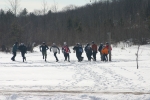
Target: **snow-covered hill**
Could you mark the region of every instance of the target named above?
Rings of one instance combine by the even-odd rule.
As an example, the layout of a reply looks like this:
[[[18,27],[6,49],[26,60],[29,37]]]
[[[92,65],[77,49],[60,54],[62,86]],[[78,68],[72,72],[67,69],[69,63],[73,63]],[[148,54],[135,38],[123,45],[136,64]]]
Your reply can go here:
[[[83,53],[84,61],[80,62],[77,61],[75,53],[71,52],[70,57],[70,62],[64,62],[64,57],[62,53],[58,54],[59,62],[56,62],[52,52],[48,52],[48,57],[46,62],[42,59],[42,55],[38,48],[39,47],[34,48],[34,53],[26,53],[27,61],[22,63],[21,53],[18,53],[15,62],[11,61],[12,54],[0,52],[0,100],[150,100],[150,76],[149,78],[150,72],[150,45],[145,45],[140,47],[139,56],[139,69],[136,68],[136,57],[135,55],[137,51],[137,46],[134,46],[122,49],[123,47],[113,48],[112,53],[112,62],[104,62],[100,61],[100,54],[98,53],[96,62],[93,61],[89,62],[86,57],[85,52]],[[72,50],[72,47],[69,48]]]

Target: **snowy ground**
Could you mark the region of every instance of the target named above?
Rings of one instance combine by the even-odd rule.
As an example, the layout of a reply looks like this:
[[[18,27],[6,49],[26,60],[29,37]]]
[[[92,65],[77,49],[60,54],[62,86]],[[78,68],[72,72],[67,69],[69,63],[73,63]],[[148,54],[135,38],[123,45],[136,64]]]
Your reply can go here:
[[[75,55],[73,52],[70,54],[71,62],[64,62],[64,58],[62,53],[58,54],[59,62],[55,62],[55,57],[54,59],[53,53],[48,51],[48,58],[46,63],[42,58],[41,53],[38,48],[34,48],[34,53],[26,53],[27,61],[23,63],[20,53],[17,54],[16,61],[14,62],[11,61],[12,54],[0,53],[0,100],[150,100],[150,45],[145,45],[140,47],[139,56],[139,69],[136,68],[136,58],[135,54],[137,51],[137,46],[134,46],[123,49],[121,47],[113,48],[112,53],[112,62],[101,62],[100,59],[99,52],[97,55],[97,62],[88,62],[85,53],[83,53],[84,58],[84,62],[78,62]]]

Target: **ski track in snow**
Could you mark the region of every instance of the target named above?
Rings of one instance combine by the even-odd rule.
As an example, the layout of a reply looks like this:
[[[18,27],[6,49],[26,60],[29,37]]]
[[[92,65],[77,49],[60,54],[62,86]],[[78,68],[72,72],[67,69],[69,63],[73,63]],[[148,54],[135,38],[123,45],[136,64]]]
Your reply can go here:
[[[91,87],[86,87],[86,85],[82,91],[102,91],[109,91],[109,87],[110,88],[113,90],[126,89],[131,91],[135,91],[137,89],[142,92],[145,89],[141,87],[140,88],[140,84],[134,84],[130,79],[120,75],[113,71],[113,68],[102,66],[107,64],[107,62],[87,62],[85,61],[77,63],[77,61],[73,61],[71,62],[60,63],[46,62],[46,64],[42,64],[41,68],[42,67],[51,67],[49,66],[60,68],[65,67],[68,69],[74,70],[75,72],[75,74],[71,77],[75,80],[65,80],[59,83],[55,86],[57,87],[61,90],[69,90],[69,87],[74,88],[78,87],[78,84],[83,81],[85,80],[89,80],[90,79],[94,81],[94,85]],[[8,63],[2,63],[0,64],[4,67],[10,67],[11,64],[11,67],[20,67],[19,63],[23,63],[21,62],[18,61],[14,63],[12,64],[13,63],[6,64]],[[21,68],[22,67],[32,67],[32,64],[35,62],[26,62],[25,64],[22,64]],[[142,76],[139,74],[135,72],[134,74],[138,77],[138,81],[145,83]],[[131,72],[131,71],[123,67],[119,67],[122,71]],[[34,64],[34,67],[38,67],[39,65],[43,61],[39,62],[37,61],[39,64]],[[100,71],[94,71],[92,68],[99,70]],[[85,66],[85,64],[86,62],[88,66]],[[14,81],[12,80],[5,80],[8,81]],[[66,87],[62,85],[66,85],[67,83],[67,86]],[[112,63],[112,67],[114,66]],[[108,78],[112,77],[111,78],[111,79]],[[53,89],[52,87],[51,89]],[[110,77],[107,77],[108,76]]]

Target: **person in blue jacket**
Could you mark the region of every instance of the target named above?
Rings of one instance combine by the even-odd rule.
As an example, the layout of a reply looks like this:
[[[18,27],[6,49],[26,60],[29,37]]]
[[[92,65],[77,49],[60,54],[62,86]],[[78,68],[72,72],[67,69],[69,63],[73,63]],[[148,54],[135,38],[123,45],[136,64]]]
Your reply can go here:
[[[79,44],[81,43],[77,43],[75,47],[74,45],[73,51],[74,50],[75,53],[76,51],[76,56],[78,60],[78,62],[82,61],[83,59],[82,55],[83,51],[82,45]]]

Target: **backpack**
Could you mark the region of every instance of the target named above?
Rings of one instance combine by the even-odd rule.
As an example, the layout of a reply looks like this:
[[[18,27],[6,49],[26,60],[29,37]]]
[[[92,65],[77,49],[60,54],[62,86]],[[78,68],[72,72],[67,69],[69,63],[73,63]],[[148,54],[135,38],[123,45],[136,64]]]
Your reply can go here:
[[[83,52],[82,47],[79,47],[79,52]]]
[[[66,45],[64,48],[64,52],[69,53],[69,49]]]

